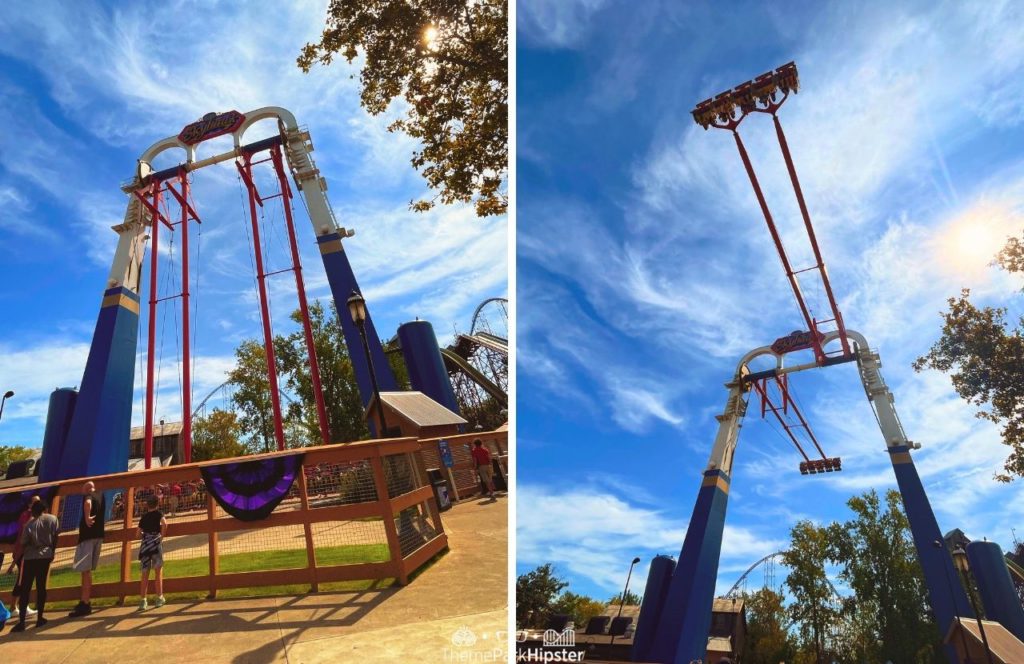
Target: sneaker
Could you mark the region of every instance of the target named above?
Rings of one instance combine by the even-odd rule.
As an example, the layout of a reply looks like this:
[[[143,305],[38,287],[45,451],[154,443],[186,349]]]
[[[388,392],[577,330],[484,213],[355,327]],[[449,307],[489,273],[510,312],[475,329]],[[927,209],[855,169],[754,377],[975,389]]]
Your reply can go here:
[[[92,611],[91,608],[91,604],[80,601],[76,606],[68,615],[68,617],[80,617],[90,615]]]
[[[30,606],[26,608],[26,616],[32,616],[37,614],[37,611]]]
[[[26,627],[24,622],[19,622],[13,627],[11,631],[12,633],[17,632],[24,632]]]
[[[166,602],[165,598],[161,595],[155,600],[154,605],[155,608],[159,608],[165,605],[167,603]]]
[[[48,619],[42,618],[41,617],[36,620],[36,627],[39,628],[45,626],[49,621]]]
[[[138,611],[144,611],[148,609],[148,605],[147,600],[146,598],[142,598],[140,602],[138,607]]]
[[[13,619],[18,617],[20,612],[18,607],[14,605],[11,609],[10,614],[10,618]]]

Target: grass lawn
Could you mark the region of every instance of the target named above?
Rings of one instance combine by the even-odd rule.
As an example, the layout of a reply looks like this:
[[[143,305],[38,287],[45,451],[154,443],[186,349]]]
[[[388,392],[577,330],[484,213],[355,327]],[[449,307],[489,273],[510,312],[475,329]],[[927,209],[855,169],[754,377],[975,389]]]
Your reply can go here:
[[[220,555],[219,572],[226,573],[303,568],[307,566],[306,549],[286,549]],[[325,566],[374,562],[385,562],[390,559],[388,545],[380,544],[347,545],[315,548],[318,566]],[[164,579],[207,575],[209,571],[208,556],[171,560],[164,559]],[[67,567],[51,570],[48,587],[53,588],[76,586],[80,583],[80,574]],[[116,582],[120,580],[120,566],[118,562],[99,566],[93,573],[93,584]],[[132,564],[131,580],[141,580],[140,564],[136,559]]]

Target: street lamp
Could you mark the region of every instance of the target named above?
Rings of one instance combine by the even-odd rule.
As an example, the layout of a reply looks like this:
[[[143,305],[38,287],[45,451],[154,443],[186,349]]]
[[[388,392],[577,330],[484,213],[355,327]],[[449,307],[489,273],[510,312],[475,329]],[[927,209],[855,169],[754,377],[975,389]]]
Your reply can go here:
[[[3,396],[0,400],[0,417],[2,417],[3,408],[5,403],[7,399],[13,397],[15,393],[13,390],[8,390]]]
[[[381,398],[365,330],[365,324],[367,317],[367,312],[364,298],[354,289],[346,302],[352,319],[358,328],[362,342],[370,375],[373,394],[378,406],[378,412],[380,427],[378,437],[382,438],[386,436],[386,425],[383,405]]]
[[[958,613],[955,600],[955,596],[951,580],[948,574],[948,569],[943,563],[943,568],[945,572],[952,608],[958,624],[961,641],[964,651],[964,655],[966,659],[966,664],[971,664],[971,660],[965,637],[963,631],[961,619]],[[935,540],[932,545],[937,548],[944,549],[944,543],[940,540]]]
[[[959,547],[952,553],[955,566],[959,572],[963,577],[968,595],[975,613],[981,637],[986,650],[987,659],[989,664],[993,664],[992,657],[980,613],[974,595],[971,591],[970,581],[968,576],[969,566],[967,555],[963,548]]]
[[[620,598],[620,606],[617,614],[617,618],[621,617],[625,599],[628,592],[628,588],[633,567],[641,561],[640,557],[635,557],[632,561],[629,570],[624,590]],[[615,635],[613,634],[610,641],[609,648],[614,644]]]

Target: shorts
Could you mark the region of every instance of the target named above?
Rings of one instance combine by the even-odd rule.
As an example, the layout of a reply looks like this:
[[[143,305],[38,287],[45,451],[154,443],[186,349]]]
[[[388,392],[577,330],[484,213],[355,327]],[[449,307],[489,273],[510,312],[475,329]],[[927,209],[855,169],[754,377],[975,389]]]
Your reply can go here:
[[[87,540],[81,541],[76,548],[72,565],[73,570],[79,572],[93,571],[98,567],[103,540],[102,538],[94,538]]]
[[[493,468],[489,465],[483,465],[477,467],[477,471],[480,478],[485,484],[489,484],[491,482],[493,474]]]
[[[140,558],[140,566],[142,571],[153,570],[162,568],[164,564],[162,556],[162,551],[159,551],[153,555],[144,558]]]

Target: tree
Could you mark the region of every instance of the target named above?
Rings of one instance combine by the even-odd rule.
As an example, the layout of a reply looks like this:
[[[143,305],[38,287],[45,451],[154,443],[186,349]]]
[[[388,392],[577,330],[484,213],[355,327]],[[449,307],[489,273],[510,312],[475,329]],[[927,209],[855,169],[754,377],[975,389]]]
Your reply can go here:
[[[592,617],[600,615],[605,611],[606,604],[587,596],[565,591],[555,600],[551,607],[551,613],[568,615],[577,628],[583,628]]]
[[[262,344],[252,339],[242,341],[235,350],[236,366],[229,374],[229,381],[236,387],[231,399],[241,415],[238,421],[247,446],[255,451],[270,451],[276,448],[269,384],[266,367],[266,353]],[[275,339],[275,354],[280,350]]]
[[[1007,482],[1024,475],[1024,381],[1020,380],[1024,372],[1024,316],[1011,325],[1006,319],[1007,308],[978,307],[971,302],[969,289],[962,289],[960,296],[948,299],[949,310],[940,314],[943,320],[942,334],[928,352],[914,362],[914,370],[935,369],[949,374],[954,388],[961,398],[980,409],[976,415],[1002,426],[1001,441],[1012,449],[1004,464],[1005,473],[994,475],[998,481]],[[1024,273],[1024,240],[1012,237],[996,257],[995,264],[1011,273]]]
[[[8,467],[11,463],[27,459],[33,456],[39,450],[20,446],[0,446],[0,473],[5,473]]]
[[[783,555],[783,562],[790,568],[786,583],[795,600],[788,610],[791,618],[797,624],[803,650],[813,652],[815,660],[820,662],[826,653],[825,637],[830,627],[838,622],[838,612],[834,605],[832,588],[826,576],[825,565],[828,559],[828,534],[826,529],[806,520],[798,522],[792,529],[790,549]]]
[[[330,443],[349,442],[367,437],[369,433],[363,417],[363,408],[350,357],[342,333],[335,305],[331,303],[326,311],[320,302],[314,301],[308,308],[313,341],[316,352],[327,416]],[[281,366],[284,385],[298,398],[287,406],[289,420],[297,423],[305,444],[322,444],[304,333],[301,327],[286,337],[275,339],[275,351]],[[301,326],[301,312],[297,310],[290,315],[292,320]]]
[[[827,554],[829,559],[841,567],[838,577],[854,591],[854,598],[843,607],[847,625],[856,635],[847,650],[856,649],[858,661],[877,661],[912,662],[929,661],[938,655],[939,632],[928,614],[926,587],[906,517],[901,507],[900,493],[891,489],[887,493],[883,512],[877,492],[872,491],[850,498],[847,503],[856,517],[844,523],[834,523],[827,528]]]
[[[625,605],[639,606],[641,602],[641,597],[632,590],[627,590],[625,594]],[[617,593],[610,598],[608,602],[609,604],[618,605],[622,596],[622,593]]]
[[[517,577],[516,588],[516,623],[518,628],[544,627],[549,616],[553,613],[553,604],[556,597],[568,584],[557,577],[551,564],[547,563],[527,573]]]
[[[193,419],[192,426],[192,458],[194,462],[243,456],[250,451],[241,441],[241,426],[235,413],[218,409],[214,409],[208,416],[200,416]]]
[[[505,214],[507,209],[508,113],[508,0],[331,0],[326,25],[319,42],[306,44],[296,62],[307,73],[316,61],[327,66],[338,53],[351,64],[358,56],[364,57],[360,73],[362,106],[372,115],[382,114],[397,97],[405,100],[405,116],[389,125],[389,131],[401,131],[420,141],[421,149],[413,153],[411,163],[438,193],[434,200],[416,202],[412,208],[421,211],[431,208],[438,197],[445,204],[474,201],[478,216]]]
[[[747,634],[741,661],[751,664],[777,664],[781,661],[791,661],[795,653],[795,645],[791,636],[786,629],[787,618],[782,595],[768,588],[764,588],[756,592],[744,595],[747,623]]]

